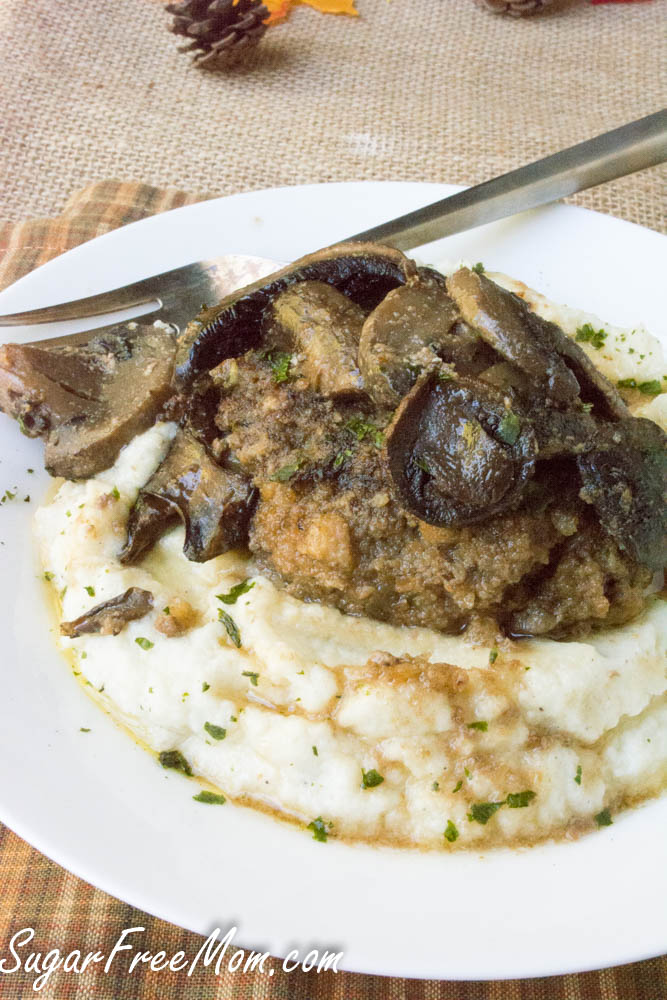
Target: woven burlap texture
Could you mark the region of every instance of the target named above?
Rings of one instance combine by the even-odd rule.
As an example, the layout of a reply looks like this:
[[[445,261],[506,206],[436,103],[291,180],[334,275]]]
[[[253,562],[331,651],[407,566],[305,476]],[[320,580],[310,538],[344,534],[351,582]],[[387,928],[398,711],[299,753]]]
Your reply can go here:
[[[0,5],[0,89],[4,108],[0,125],[0,216],[13,219],[60,211],[68,194],[92,181],[115,176],[215,195],[262,187],[320,181],[405,179],[474,183],[658,109],[664,99],[664,46],[661,40],[659,2],[591,6],[587,0],[561,0],[540,16],[516,19],[497,16],[471,0],[356,0],[360,18],[324,16],[305,6],[296,7],[287,21],[272,27],[244,66],[221,74],[196,69],[167,30],[170,18],[160,0],[8,0]],[[657,229],[661,228],[661,171],[654,169],[581,195],[579,202]]]

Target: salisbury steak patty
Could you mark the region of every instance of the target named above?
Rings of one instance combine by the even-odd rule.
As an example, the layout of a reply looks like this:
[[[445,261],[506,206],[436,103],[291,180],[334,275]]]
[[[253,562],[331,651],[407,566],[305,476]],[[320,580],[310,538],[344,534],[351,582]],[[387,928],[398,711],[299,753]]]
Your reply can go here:
[[[220,436],[214,446],[225,449],[226,459],[243,468],[259,491],[259,502],[250,527],[249,544],[263,571],[297,598],[322,601],[346,611],[406,625],[418,625],[450,632],[472,625],[480,638],[498,623],[511,632],[559,635],[584,630],[596,623],[624,621],[638,613],[651,573],[627,555],[600,529],[589,506],[578,497],[578,485],[564,464],[539,471],[520,506],[475,525],[436,527],[419,519],[401,507],[384,455],[385,422],[355,409],[355,404],[332,403],[313,392],[296,367],[277,383],[274,358],[252,352],[225,363],[234,374],[220,401],[216,421]]]

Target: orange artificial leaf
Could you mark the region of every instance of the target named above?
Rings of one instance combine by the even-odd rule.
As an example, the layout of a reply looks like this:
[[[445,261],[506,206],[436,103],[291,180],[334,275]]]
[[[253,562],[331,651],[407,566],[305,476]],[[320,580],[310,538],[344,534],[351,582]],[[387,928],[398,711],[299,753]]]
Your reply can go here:
[[[334,14],[341,14],[355,17],[359,16],[358,12],[355,7],[355,0],[262,0],[271,14],[265,23],[272,24],[285,19],[294,5],[307,5],[323,13]]]
[[[323,13],[338,14],[342,14],[352,16],[359,16],[358,12],[355,7],[355,0],[296,0],[297,3],[305,4],[314,8]]]

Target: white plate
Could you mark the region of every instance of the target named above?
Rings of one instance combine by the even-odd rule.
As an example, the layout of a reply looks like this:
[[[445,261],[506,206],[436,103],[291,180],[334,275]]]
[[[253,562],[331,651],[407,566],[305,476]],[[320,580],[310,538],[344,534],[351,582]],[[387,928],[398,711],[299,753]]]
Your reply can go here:
[[[404,852],[313,841],[310,835],[243,808],[190,809],[192,788],[182,776],[164,771],[88,699],[53,646],[42,584],[37,578],[30,538],[31,510],[47,488],[39,443],[22,437],[15,423],[0,417],[0,493],[18,486],[18,497],[0,507],[0,629],[4,640],[0,678],[0,817],[16,832],[72,872],[137,907],[198,932],[238,925],[237,942],[282,956],[292,947],[318,946],[345,953],[341,968],[363,972],[431,978],[476,979],[549,975],[618,964],[667,952],[667,797],[616,818],[614,825],[578,842],[487,855]],[[264,190],[187,207],[131,224],[57,258],[0,295],[0,314],[93,293],[196,259],[235,251],[286,260],[453,192],[451,186],[404,183],[352,183]],[[556,300],[593,311],[620,325],[646,324],[654,333],[666,334],[663,286],[666,241],[657,234],[614,219],[570,207],[554,206],[448,239],[420,253],[422,260],[464,257],[517,276]],[[17,339],[30,331],[17,329],[4,339]]]

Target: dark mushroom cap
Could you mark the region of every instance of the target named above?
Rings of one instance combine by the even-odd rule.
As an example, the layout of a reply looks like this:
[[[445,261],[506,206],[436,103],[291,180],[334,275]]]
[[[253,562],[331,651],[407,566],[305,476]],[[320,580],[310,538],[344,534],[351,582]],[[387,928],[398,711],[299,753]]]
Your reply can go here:
[[[210,370],[226,358],[242,354],[260,342],[263,313],[273,299],[291,285],[305,281],[319,281],[332,285],[364,309],[373,309],[390,290],[403,283],[417,273],[416,265],[399,251],[374,244],[358,243],[344,243],[306,256],[271,276],[260,280],[233,293],[212,309],[204,311],[199,319],[201,329],[191,345],[187,359],[177,369],[177,384],[185,389],[201,374]]]
[[[378,306],[369,314],[364,323],[359,344],[359,365],[366,389],[378,406],[393,410],[415,382],[419,370],[425,368],[439,357],[439,351],[450,337],[450,331],[459,318],[459,311],[445,289],[444,282],[433,280],[429,275],[409,282],[389,292]]]
[[[524,486],[534,471],[536,441],[529,421],[507,405],[506,397],[489,386],[468,378],[443,377],[436,371],[423,376],[400,405],[387,432],[386,444],[389,470],[403,506],[427,523],[439,526],[473,524],[505,510],[519,499]]]
[[[61,623],[60,633],[73,639],[85,634],[118,635],[128,622],[144,617],[153,608],[153,596],[151,592],[137,587],[130,587],[123,593],[96,605],[75,620]]]
[[[543,341],[539,319],[520,298],[502,288],[485,276],[462,267],[447,280],[447,288],[459,308],[464,319],[505,359],[516,364],[553,398],[562,402],[568,402],[576,398],[579,392],[579,386],[575,377],[557,353]]]
[[[247,478],[217,465],[210,457],[201,443],[185,432],[179,431],[166,457],[155,473],[141,490],[128,519],[127,540],[119,559],[125,564],[135,562],[179,517],[185,525],[184,553],[189,560],[203,562],[246,542],[248,526],[256,501],[256,492]]]
[[[363,383],[357,363],[357,351],[365,314],[361,307],[331,285],[319,280],[294,283],[273,299],[265,316],[268,339],[297,352],[299,357],[298,370],[303,374],[314,391],[328,397],[357,397],[363,392]]]
[[[622,549],[644,564],[655,570],[661,570],[667,562],[667,437],[658,425],[647,419],[629,418],[610,427],[605,448],[579,456],[578,463],[583,483],[582,498],[593,504],[601,524]]]
[[[45,465],[50,474],[71,479],[88,478],[113,464],[123,446],[134,436],[150,426],[171,395],[173,368],[176,345],[174,336],[168,331],[148,325],[135,324],[133,328],[121,324],[88,334],[84,343],[81,334],[29,344],[8,344],[0,349],[0,408],[20,421],[22,428],[31,436],[45,436]]]

